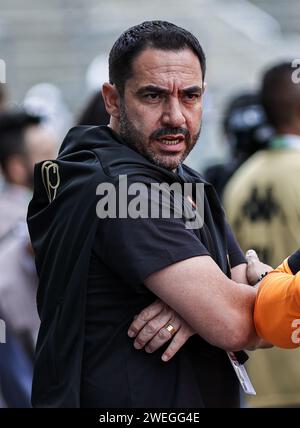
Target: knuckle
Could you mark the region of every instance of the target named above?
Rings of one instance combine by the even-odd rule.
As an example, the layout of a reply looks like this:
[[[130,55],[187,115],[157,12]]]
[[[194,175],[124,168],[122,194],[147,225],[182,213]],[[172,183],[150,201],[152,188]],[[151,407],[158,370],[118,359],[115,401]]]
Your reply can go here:
[[[171,317],[172,320],[175,320],[177,317],[174,311],[175,310],[169,309],[169,313]]]
[[[173,357],[174,355],[174,351],[173,353],[172,349],[168,348],[165,352],[165,356],[169,359]]]
[[[142,338],[143,337],[137,336],[135,340],[135,343],[136,341],[139,345],[143,346],[145,342],[144,341]]]
[[[184,344],[186,340],[187,339],[183,337],[182,334],[181,330],[174,335],[172,340],[170,344],[171,348],[177,348],[178,346],[182,346],[183,342]]]
[[[147,344],[147,348],[146,346],[147,352],[154,352],[155,349],[153,345],[151,344]]]
[[[159,330],[158,334],[158,338],[161,339],[169,339],[169,333],[164,329],[160,330]]]
[[[171,342],[170,346],[169,346],[167,351],[169,355],[173,355],[182,347],[180,346],[176,343]]]
[[[169,318],[172,318],[173,314],[173,311],[170,307],[166,306],[165,305],[163,312],[167,315],[168,315]]]
[[[161,311],[164,307],[165,306],[163,302],[159,299],[157,300],[153,303],[153,305],[154,307],[160,309]]]
[[[148,308],[144,309],[143,309],[139,316],[139,318],[143,321],[147,321],[149,317],[149,312]]]
[[[154,334],[156,331],[156,325],[155,323],[150,321],[145,327],[146,333],[150,334]]]
[[[191,330],[185,325],[183,325],[178,331],[178,337],[186,337],[190,335]]]
[[[169,323],[175,327],[176,329],[177,331],[181,325],[181,321],[179,317],[174,314],[173,315],[171,319],[170,319]]]
[[[164,308],[166,306],[164,302],[160,300],[158,300],[159,306],[160,308]]]
[[[194,333],[192,329],[188,327],[184,327],[180,329],[180,333],[179,338],[183,339],[181,340],[186,340],[191,336],[194,334]]]
[[[165,356],[169,359],[173,357],[176,352],[172,350],[173,349],[169,347],[165,352]]]
[[[135,326],[137,325],[133,323],[132,325],[131,323],[130,330],[132,330],[136,335],[139,331],[139,330],[137,326]]]

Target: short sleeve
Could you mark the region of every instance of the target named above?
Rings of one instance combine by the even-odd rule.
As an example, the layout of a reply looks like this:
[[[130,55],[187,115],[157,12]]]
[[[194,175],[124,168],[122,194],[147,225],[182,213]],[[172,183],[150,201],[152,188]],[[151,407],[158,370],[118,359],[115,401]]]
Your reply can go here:
[[[193,257],[205,255],[210,255],[208,251],[192,230],[187,228],[182,218],[105,218],[99,219],[98,226],[94,248],[103,263],[124,281],[133,284],[142,284],[149,275],[177,262]]]
[[[230,263],[231,268],[232,268],[241,264],[246,263],[247,263],[244,254],[241,249],[235,238],[231,228],[227,222],[226,223],[226,232],[227,240],[228,252]]]

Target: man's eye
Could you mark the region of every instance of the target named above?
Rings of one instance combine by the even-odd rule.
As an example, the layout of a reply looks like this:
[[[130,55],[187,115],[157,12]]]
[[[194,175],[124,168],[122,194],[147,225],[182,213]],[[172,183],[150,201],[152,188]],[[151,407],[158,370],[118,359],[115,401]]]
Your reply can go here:
[[[161,94],[153,93],[148,93],[150,94],[145,94],[144,97],[145,99],[150,100],[159,100],[161,98],[160,95]]]
[[[200,97],[200,95],[196,93],[194,94],[187,94],[183,97],[187,100],[190,101],[197,101]]]

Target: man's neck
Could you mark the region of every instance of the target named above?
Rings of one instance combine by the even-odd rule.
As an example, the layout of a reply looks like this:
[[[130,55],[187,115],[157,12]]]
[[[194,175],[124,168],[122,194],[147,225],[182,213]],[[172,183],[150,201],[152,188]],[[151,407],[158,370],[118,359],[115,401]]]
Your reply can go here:
[[[115,133],[120,134],[120,130],[119,121],[115,118],[111,117],[110,120],[109,124],[107,126],[115,132]]]

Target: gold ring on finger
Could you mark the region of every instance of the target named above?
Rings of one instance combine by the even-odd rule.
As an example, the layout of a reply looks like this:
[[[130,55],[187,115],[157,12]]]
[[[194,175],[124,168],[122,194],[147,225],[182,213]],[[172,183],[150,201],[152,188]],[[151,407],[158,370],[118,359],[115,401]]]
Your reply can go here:
[[[171,324],[167,324],[165,327],[169,332],[172,336],[176,333],[176,331],[175,327]]]

